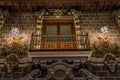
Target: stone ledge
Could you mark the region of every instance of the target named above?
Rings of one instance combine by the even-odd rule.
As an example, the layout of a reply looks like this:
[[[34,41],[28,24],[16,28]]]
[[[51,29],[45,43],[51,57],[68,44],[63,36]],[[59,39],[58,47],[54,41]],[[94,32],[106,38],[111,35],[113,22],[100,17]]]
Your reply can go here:
[[[35,51],[33,52],[29,52],[29,56],[32,58],[47,58],[45,59],[49,58],[53,59],[51,58],[60,58],[58,59],[62,58],[60,59],[65,58],[71,59],[69,58],[74,59],[80,59],[84,58],[82,59],[86,58],[87,61],[89,59],[91,55],[91,51],[41,51],[37,52],[39,51]]]
[[[94,63],[98,63],[95,65],[105,65],[103,64],[104,58],[98,58],[92,57],[88,60]],[[116,59],[118,63],[119,66],[120,64],[120,58],[116,58]]]

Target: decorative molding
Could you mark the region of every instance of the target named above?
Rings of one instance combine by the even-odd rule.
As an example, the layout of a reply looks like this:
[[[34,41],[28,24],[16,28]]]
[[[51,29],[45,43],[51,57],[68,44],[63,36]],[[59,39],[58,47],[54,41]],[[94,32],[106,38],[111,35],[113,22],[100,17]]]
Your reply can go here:
[[[6,19],[10,14],[9,13],[6,9],[5,11],[1,9],[0,10],[0,30],[2,28]]]
[[[92,65],[97,66],[104,66],[105,65],[104,62],[104,58],[100,58],[90,57],[91,58],[87,61],[91,62]],[[120,58],[116,57],[117,63],[117,65],[120,65]]]
[[[67,76],[72,79],[74,78],[74,77],[71,72],[72,66],[67,64],[61,60],[59,60],[59,61],[48,66],[47,65],[48,69],[48,73],[50,74],[47,75],[47,79],[51,79],[49,78],[53,77],[58,80],[64,80]]]
[[[108,67],[111,72],[115,72],[116,71],[117,63],[118,63],[116,59],[116,56],[110,53],[107,53],[104,57],[104,64]]]
[[[99,77],[90,72],[86,69],[81,68],[79,71],[79,75],[80,73],[85,79],[86,80],[99,80]]]
[[[71,9],[71,10],[70,9],[43,9],[37,12],[35,12],[35,16],[36,16],[39,18],[42,16],[42,17],[46,17],[46,16],[52,16],[53,18],[56,18],[56,16],[72,16],[75,15],[77,11],[76,10],[73,10]],[[54,17],[53,16],[54,16]]]
[[[33,52],[35,51],[31,52],[33,51],[29,52],[29,56],[32,58],[37,58],[38,57],[43,59],[43,58],[47,60],[47,59],[51,58],[55,59],[53,58],[58,58],[56,59],[60,58],[63,59],[61,57],[65,58],[68,57],[69,59],[72,58],[78,59],[76,58],[81,59],[89,60],[91,56],[91,53],[93,52],[89,51],[38,51],[40,52],[37,51]],[[45,57],[50,57],[48,58]]]
[[[41,71],[39,69],[35,69],[37,70],[34,70],[28,74],[24,77],[19,80],[35,80],[41,75]]]
[[[37,35],[41,35],[42,34],[43,20],[48,20],[55,19],[56,20],[57,19],[62,20],[69,19],[74,21],[74,24],[76,36],[76,40],[79,41],[79,39],[82,37],[76,35],[80,35],[81,33],[80,27],[81,29],[80,24],[80,16],[81,12],[79,12],[74,9],[43,9],[39,11],[34,13],[37,18],[37,23],[36,28],[33,34]],[[82,47],[81,46],[78,42],[77,44],[78,44],[78,49]],[[40,45],[36,45],[36,48],[40,48],[41,46]],[[39,42],[41,42],[41,37],[39,37]]]
[[[116,10],[115,9],[112,13],[113,18],[116,22],[118,27],[119,25],[120,27],[120,9]]]
[[[12,72],[13,69],[19,64],[19,60],[17,55],[15,54],[11,54],[7,56],[5,63],[4,63],[7,68],[8,73]]]

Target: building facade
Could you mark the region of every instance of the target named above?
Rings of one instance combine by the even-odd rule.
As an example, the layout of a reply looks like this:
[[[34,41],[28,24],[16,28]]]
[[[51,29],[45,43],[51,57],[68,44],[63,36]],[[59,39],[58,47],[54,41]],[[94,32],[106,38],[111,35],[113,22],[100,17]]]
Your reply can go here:
[[[0,38],[1,52],[0,57],[0,80],[120,80],[120,62],[119,58],[120,48],[120,19],[119,0],[114,9],[112,4],[110,4],[112,8],[106,7],[104,5],[104,9],[101,10],[102,6],[102,2],[96,2],[93,4],[101,4],[101,8],[96,6],[95,10],[90,7],[87,11],[87,8],[83,8],[79,6],[76,7],[77,3],[73,1],[71,4],[73,7],[69,9],[70,4],[68,4],[69,0],[64,3],[68,5],[67,9],[63,3],[64,2],[56,1],[53,5],[51,10],[50,1],[48,6],[46,2],[42,1],[37,1],[41,4],[36,4],[37,5],[41,5],[40,9],[33,5],[32,9],[26,2],[22,1],[18,2],[21,7],[19,10],[17,6],[17,2],[13,2],[12,8],[8,7],[10,6],[5,7],[6,5],[1,6],[0,17],[1,24],[0,33],[1,33]],[[60,8],[62,4],[66,8]],[[23,5],[26,3],[27,8]],[[46,7],[41,8],[43,5],[44,7],[46,3]],[[1,5],[5,2],[1,1]],[[42,6],[41,2],[45,2]],[[83,2],[78,0],[78,3]],[[58,2],[62,3],[60,6]],[[4,8],[9,10],[7,12]],[[33,3],[35,5],[35,0]]]

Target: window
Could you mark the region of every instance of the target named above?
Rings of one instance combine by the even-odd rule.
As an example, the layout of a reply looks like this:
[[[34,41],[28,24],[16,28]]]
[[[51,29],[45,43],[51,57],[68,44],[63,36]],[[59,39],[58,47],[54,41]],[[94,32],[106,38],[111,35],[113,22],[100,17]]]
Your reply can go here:
[[[42,34],[42,41],[44,45],[45,46],[50,45],[48,46],[52,45],[53,48],[60,48],[64,49],[66,46],[66,49],[69,45],[69,48],[71,44],[72,46],[75,42],[75,30],[73,25],[73,21],[71,20],[65,21],[57,20],[59,21],[54,21],[48,20],[50,21],[44,21],[44,22],[43,26],[44,24],[42,31],[43,29]],[[73,47],[74,46],[70,47],[73,48]]]
[[[73,38],[72,38],[75,33],[74,30],[74,28],[71,20],[71,23],[70,21],[66,22],[58,22],[60,21],[56,22],[52,23],[53,22],[49,23],[45,22],[43,32],[43,34],[45,37],[44,41],[49,42],[69,42],[73,41]]]

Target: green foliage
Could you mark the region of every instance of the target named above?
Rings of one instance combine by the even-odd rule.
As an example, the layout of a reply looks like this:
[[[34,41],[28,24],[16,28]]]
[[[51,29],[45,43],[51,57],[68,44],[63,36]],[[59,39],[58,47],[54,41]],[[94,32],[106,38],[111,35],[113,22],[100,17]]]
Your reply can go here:
[[[107,53],[112,53],[116,55],[116,56],[120,56],[118,55],[119,51],[118,53],[119,48],[117,44],[113,43],[112,43],[106,38],[98,38],[98,41],[95,41],[92,46],[92,53],[93,51],[92,56],[95,57],[102,57]]]
[[[28,44],[24,42],[20,41],[12,40],[11,42],[7,42],[2,46],[0,56],[4,56],[4,57],[10,54],[15,54],[19,56],[20,57],[27,56],[28,52]]]

